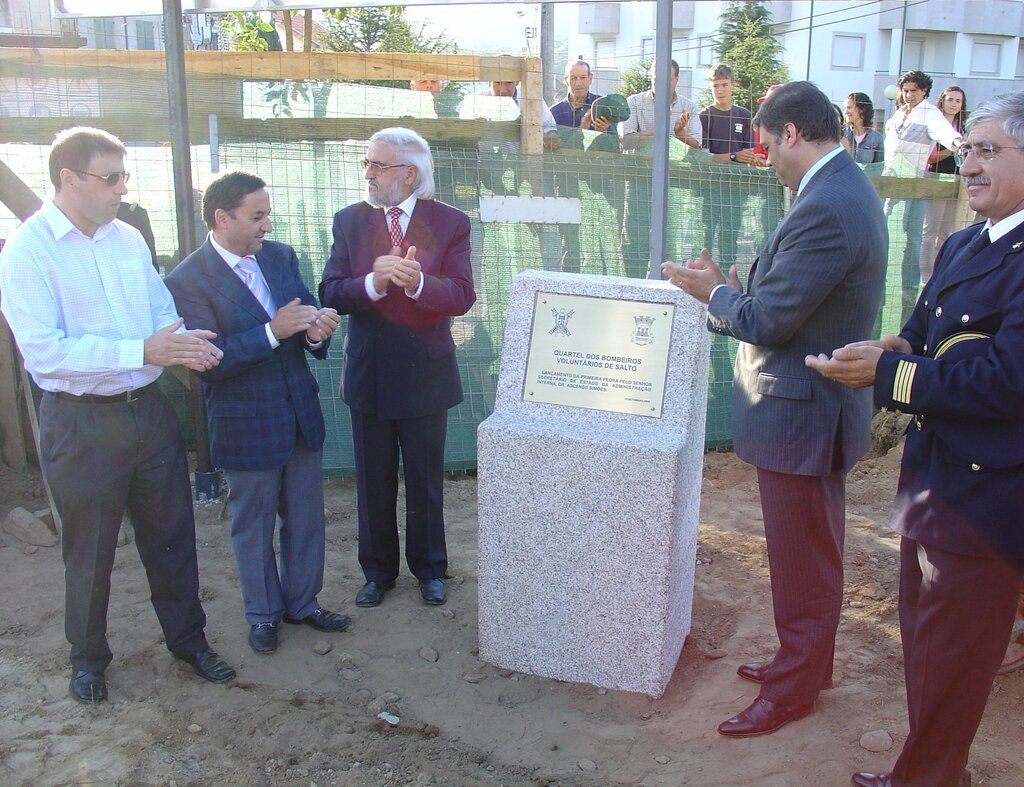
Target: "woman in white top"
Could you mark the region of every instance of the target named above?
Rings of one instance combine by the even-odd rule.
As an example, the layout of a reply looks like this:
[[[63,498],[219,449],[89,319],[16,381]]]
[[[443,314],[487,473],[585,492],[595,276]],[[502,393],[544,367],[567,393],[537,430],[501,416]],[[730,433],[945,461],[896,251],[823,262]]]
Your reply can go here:
[[[928,282],[938,249],[953,231],[960,228],[955,225],[956,200],[929,200],[924,220],[920,261],[921,281],[922,285]],[[946,120],[962,135],[966,119],[966,99],[964,90],[955,84],[945,88],[939,96],[936,104]],[[935,144],[929,157],[928,172],[939,174],[950,174],[955,175],[959,172],[950,150]]]

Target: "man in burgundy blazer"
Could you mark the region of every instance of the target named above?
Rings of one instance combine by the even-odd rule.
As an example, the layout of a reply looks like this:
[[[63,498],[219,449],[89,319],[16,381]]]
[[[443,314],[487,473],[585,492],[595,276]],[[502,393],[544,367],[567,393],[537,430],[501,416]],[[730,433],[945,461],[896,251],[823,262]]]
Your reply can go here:
[[[470,257],[470,225],[466,214],[434,200],[433,165],[428,144],[412,130],[391,127],[372,135],[365,163],[366,199],[335,214],[332,251],[319,288],[320,303],[350,317],[345,340],[341,394],[351,413],[358,490],[359,558],[366,582],[355,598],[358,607],[378,606],[397,578],[400,560],[396,510],[399,457],[403,460],[406,494],[406,559],[426,604],[440,605],[448,599],[443,577],[448,567],[443,518],[443,476],[447,410],[463,400],[450,318],[465,314],[476,300]]]

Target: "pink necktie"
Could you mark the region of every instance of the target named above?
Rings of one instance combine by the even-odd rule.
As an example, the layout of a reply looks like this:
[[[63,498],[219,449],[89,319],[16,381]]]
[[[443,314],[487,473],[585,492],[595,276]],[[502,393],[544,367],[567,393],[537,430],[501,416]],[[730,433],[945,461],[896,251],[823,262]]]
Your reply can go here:
[[[238,269],[242,271],[246,285],[263,309],[267,312],[268,316],[273,317],[275,312],[272,299],[268,288],[262,277],[258,273],[258,264],[252,256],[240,258]]]
[[[399,248],[403,238],[403,234],[399,220],[404,211],[398,207],[392,207],[387,211],[390,221],[390,236],[392,247]]]

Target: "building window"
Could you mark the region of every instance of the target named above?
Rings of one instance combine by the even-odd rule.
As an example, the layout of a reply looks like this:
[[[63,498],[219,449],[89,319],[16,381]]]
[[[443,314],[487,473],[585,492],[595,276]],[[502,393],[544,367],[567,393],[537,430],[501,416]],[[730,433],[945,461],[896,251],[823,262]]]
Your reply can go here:
[[[892,42],[892,30],[879,30],[876,71],[878,73],[888,74],[891,70],[890,65]]]
[[[605,41],[595,41],[594,60],[593,68],[612,68],[616,67],[616,52],[614,39]]]
[[[640,62],[653,62],[654,56],[654,37],[642,37],[640,44]]]
[[[989,75],[998,75],[1000,68],[1000,62],[1001,44],[995,41],[975,40],[971,49],[970,74]]]
[[[1024,38],[1022,38],[1018,46],[1017,62],[1015,74],[1017,78],[1024,78]]]
[[[155,25],[152,21],[136,20],[135,24],[136,38],[136,48],[140,50],[156,50]]]
[[[94,31],[95,45],[97,49],[117,49],[115,39],[115,20],[112,18],[96,18],[94,21]]]
[[[856,34],[834,33],[832,43],[831,68],[837,70],[862,70],[864,63],[865,36]]]
[[[715,55],[714,51],[715,47],[714,38],[703,36],[699,38],[698,51],[698,66],[709,67],[714,64]]]
[[[925,45],[923,38],[909,37],[909,36],[904,39],[903,54],[900,69],[901,73],[911,70],[922,70]]]
[[[11,0],[0,0],[0,29],[3,29],[13,31],[13,16],[11,6]]]

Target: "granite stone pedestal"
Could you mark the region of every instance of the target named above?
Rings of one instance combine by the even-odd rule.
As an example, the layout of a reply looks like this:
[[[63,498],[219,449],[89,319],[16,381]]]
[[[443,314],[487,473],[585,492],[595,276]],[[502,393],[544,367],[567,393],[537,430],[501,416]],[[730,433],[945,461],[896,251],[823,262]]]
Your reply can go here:
[[[530,271],[513,277],[495,411],[478,429],[479,571],[479,658],[500,667],[541,676],[658,696],[664,693],[690,628],[706,413],[709,346],[704,307],[665,282]],[[547,293],[638,302],[674,305],[674,314],[649,329],[672,332],[658,417],[531,400],[536,386],[524,388],[534,320],[545,320],[542,333],[558,332],[558,319],[534,304]],[[572,331],[580,320],[570,315],[562,326]]]

